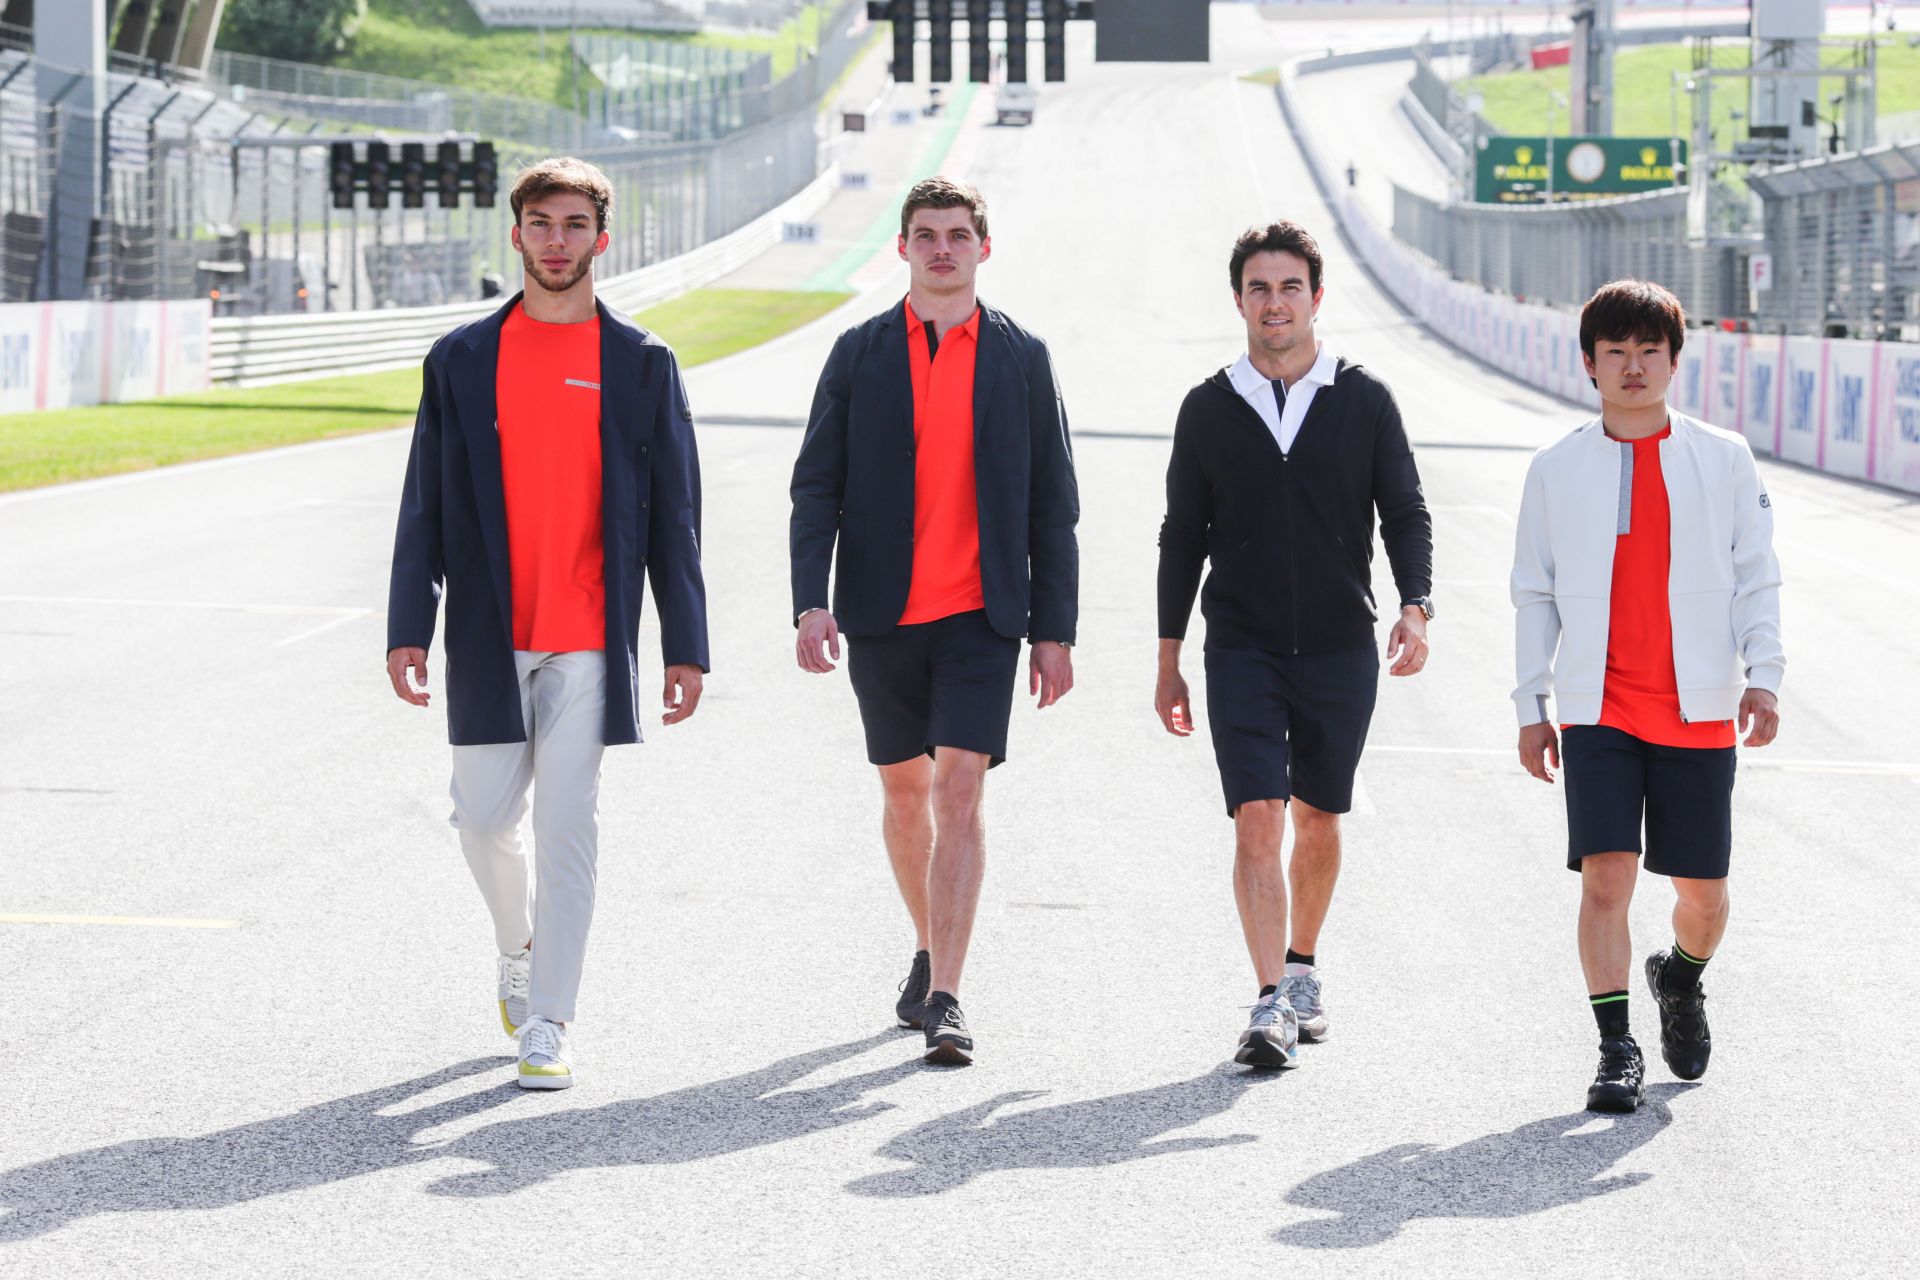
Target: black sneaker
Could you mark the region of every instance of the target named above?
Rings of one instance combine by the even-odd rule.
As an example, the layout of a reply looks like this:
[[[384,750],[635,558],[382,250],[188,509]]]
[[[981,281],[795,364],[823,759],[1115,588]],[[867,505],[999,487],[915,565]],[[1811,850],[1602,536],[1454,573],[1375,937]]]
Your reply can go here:
[[[1662,1055],[1669,1069],[1680,1079],[1689,1081],[1699,1079],[1707,1068],[1711,1050],[1710,1032],[1704,1012],[1704,992],[1697,984],[1690,990],[1666,991],[1664,977],[1673,960],[1669,952],[1663,949],[1646,958],[1645,970],[1660,1015]]]
[[[930,987],[930,959],[928,951],[922,950],[914,954],[909,975],[897,988],[902,993],[896,1004],[896,1015],[901,1026],[920,1030],[923,1024],[924,1006]]]
[[[1597,1074],[1587,1093],[1587,1110],[1599,1112],[1633,1112],[1643,1098],[1644,1060],[1641,1050],[1632,1037],[1601,1040],[1601,1057]]]
[[[924,1029],[926,1049],[923,1059],[929,1063],[952,1065],[969,1065],[972,1061],[973,1043],[963,1014],[955,997],[946,992],[934,991],[929,995],[925,1005]]]

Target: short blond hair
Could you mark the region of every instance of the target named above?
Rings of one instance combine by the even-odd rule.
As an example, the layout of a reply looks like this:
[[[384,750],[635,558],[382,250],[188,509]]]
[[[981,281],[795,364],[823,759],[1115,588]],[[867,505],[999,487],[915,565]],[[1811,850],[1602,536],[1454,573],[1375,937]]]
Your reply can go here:
[[[524,204],[555,194],[576,194],[588,198],[594,205],[597,231],[605,231],[611,218],[614,196],[612,185],[606,174],[596,166],[577,157],[561,156],[542,160],[524,170],[516,177],[509,198],[517,225],[520,221]]]

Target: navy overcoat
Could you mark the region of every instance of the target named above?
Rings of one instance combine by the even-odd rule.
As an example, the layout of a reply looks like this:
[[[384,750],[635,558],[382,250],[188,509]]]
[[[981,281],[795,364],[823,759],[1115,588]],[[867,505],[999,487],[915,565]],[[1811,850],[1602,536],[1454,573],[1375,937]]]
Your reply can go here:
[[[429,352],[398,519],[388,607],[388,648],[430,648],[443,589],[445,600],[445,680],[450,741],[457,746],[526,741],[513,653],[510,569],[496,406],[496,372],[502,326],[521,295],[504,308],[446,334]],[[705,591],[700,558],[701,486],[693,423],[674,354],[664,342],[598,302],[601,340],[601,438],[607,675],[604,741],[609,745],[638,742],[640,667],[636,652],[644,579],[650,577],[661,629],[663,665],[709,666]]]

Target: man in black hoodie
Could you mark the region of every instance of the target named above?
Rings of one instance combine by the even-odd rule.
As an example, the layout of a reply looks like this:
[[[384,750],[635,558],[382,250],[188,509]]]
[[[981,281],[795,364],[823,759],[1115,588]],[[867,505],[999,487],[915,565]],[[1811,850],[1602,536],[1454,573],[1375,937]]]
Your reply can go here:
[[[1367,370],[1324,351],[1312,328],[1322,296],[1322,257],[1312,236],[1285,221],[1246,231],[1234,245],[1229,267],[1234,297],[1248,332],[1248,352],[1187,394],[1176,422],[1158,574],[1160,655],[1155,707],[1169,733],[1188,737],[1196,725],[1178,659],[1204,564],[1212,564],[1200,602],[1207,624],[1205,662],[1211,730],[1229,814],[1236,823],[1235,895],[1260,991],[1235,1061],[1269,1068],[1294,1065],[1297,1041],[1320,1039],[1328,1032],[1315,951],[1340,865],[1339,815],[1351,809],[1354,780],[1375,700],[1379,666],[1370,568],[1376,507],[1401,607],[1386,645],[1391,675],[1416,675],[1426,662],[1432,562],[1431,525],[1410,446],[1390,391]],[[1295,829],[1294,854],[1284,876],[1280,856],[1289,800]],[[1294,907],[1289,939],[1289,877]]]

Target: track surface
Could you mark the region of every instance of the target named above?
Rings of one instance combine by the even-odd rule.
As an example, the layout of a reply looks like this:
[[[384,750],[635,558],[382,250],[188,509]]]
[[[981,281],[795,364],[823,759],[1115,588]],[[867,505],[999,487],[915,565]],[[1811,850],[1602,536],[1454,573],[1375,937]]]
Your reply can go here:
[[[1506,563],[1527,454],[1573,425],[1571,411],[1451,352],[1384,301],[1329,231],[1325,340],[1390,380],[1409,420],[1437,523],[1436,656],[1425,676],[1384,682],[1336,905],[1321,948],[1334,1034],[1284,1077],[1251,1077],[1228,1061],[1252,993],[1229,890],[1230,841],[1205,740],[1171,740],[1152,716],[1154,542],[1170,420],[1184,389],[1233,357],[1241,337],[1224,274],[1236,230],[1275,213],[1330,227],[1267,90],[1235,79],[1326,34],[1219,8],[1210,67],[1096,67],[1085,48],[1031,130],[978,129],[954,150],[994,203],[984,296],[1051,339],[1075,426],[1085,512],[1083,621],[1075,694],[1043,715],[1017,707],[1011,762],[989,786],[990,871],[965,991],[980,1065],[932,1072],[888,1015],[912,943],[878,844],[878,801],[845,679],[796,672],[786,611],[785,482],[816,371],[836,328],[897,298],[901,277],[876,269],[869,296],[800,335],[696,372],[717,667],[697,718],[607,758],[600,907],[575,1043],[581,1086],[558,1096],[522,1096],[492,1014],[490,932],[449,828],[443,719],[400,706],[381,674],[385,578],[404,432],[45,492],[0,502],[0,912],[236,922],[235,928],[0,923],[13,1003],[0,1038],[12,1079],[0,1116],[0,1270],[20,1274],[216,1274],[1083,1275],[1892,1274],[1912,1255],[1903,1217],[1916,1181],[1913,831],[1920,763],[1911,723],[1920,509],[1911,499],[1767,464],[1779,525],[1790,671],[1779,743],[1741,761],[1732,931],[1709,976],[1717,1055],[1703,1084],[1677,1085],[1655,1063],[1648,1106],[1617,1122],[1580,1111],[1594,1041],[1572,945],[1576,882],[1562,869],[1560,800],[1514,762]],[[1649,881],[1634,910],[1641,951],[1666,942],[1666,888]],[[1654,1044],[1653,1008],[1636,990],[1636,1029]]]

